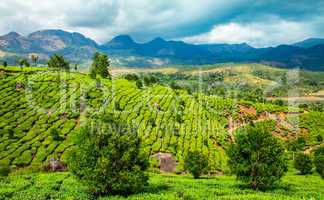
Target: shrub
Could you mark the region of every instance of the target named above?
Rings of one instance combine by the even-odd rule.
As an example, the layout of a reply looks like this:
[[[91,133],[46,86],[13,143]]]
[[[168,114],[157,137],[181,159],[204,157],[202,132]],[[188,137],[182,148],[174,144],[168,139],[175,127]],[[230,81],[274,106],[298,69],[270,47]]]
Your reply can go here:
[[[313,165],[312,161],[309,155],[307,155],[301,152],[302,153],[298,153],[295,158],[294,165],[297,170],[299,170],[302,175],[309,174],[311,173]]]
[[[58,130],[56,128],[52,128],[50,131],[50,134],[54,141],[61,141],[65,139],[63,138],[59,135],[59,134]]]
[[[160,81],[159,78],[154,75],[145,75],[143,79],[144,83],[145,86],[149,86]]]
[[[289,141],[288,145],[288,149],[292,151],[302,151],[304,148],[306,144],[306,140],[305,137],[297,137],[299,138]]]
[[[323,136],[321,135],[317,135],[316,138],[317,142],[323,142]]]
[[[109,115],[101,115],[85,126],[81,128],[81,131],[76,135],[75,142],[76,146],[71,152],[68,158],[68,166],[72,173],[82,182],[89,186],[92,192],[97,195],[108,194],[113,194],[130,195],[128,194],[139,192],[147,182],[148,178],[144,172],[148,167],[148,161],[140,149],[140,139],[137,137],[136,130],[119,122],[118,122]]]
[[[142,80],[136,80],[136,87],[137,85],[138,89],[142,89],[143,87],[143,85]]]
[[[263,123],[256,123],[248,126],[240,131],[236,137],[236,142],[229,147],[227,151],[229,158],[229,165],[231,170],[237,177],[237,179],[249,184],[251,188],[264,190],[270,187],[286,173],[288,168],[287,163],[287,159],[284,152],[284,148],[277,138],[273,137],[269,129],[264,126]]]
[[[184,161],[185,163],[185,170],[189,171],[193,176],[196,180],[197,179],[199,178],[201,174],[205,173],[208,169],[208,158],[202,153],[198,151],[193,151],[188,153]]]
[[[2,63],[3,67],[7,67],[8,65],[6,61],[3,61],[3,65]]]
[[[174,89],[174,90],[178,89],[182,89],[182,87],[174,81],[173,80],[170,84],[170,88]]]
[[[9,166],[5,165],[1,165],[0,163],[0,176],[8,176],[11,171]]]
[[[314,163],[315,163],[316,171],[320,174],[323,179],[324,179],[324,147],[318,147],[320,148],[316,149],[314,156],[315,156]]]
[[[131,81],[135,81],[139,80],[139,76],[135,74],[127,74],[122,77],[125,78],[127,80]]]
[[[183,123],[184,121],[182,117],[184,115],[180,112],[177,112],[175,118],[178,123]]]

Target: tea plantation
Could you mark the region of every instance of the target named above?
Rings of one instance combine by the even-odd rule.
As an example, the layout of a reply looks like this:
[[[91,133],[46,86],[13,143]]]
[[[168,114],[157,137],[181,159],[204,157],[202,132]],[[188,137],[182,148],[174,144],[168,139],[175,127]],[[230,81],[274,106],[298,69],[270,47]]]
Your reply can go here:
[[[0,199],[10,198],[19,199],[89,199],[86,189],[77,182],[68,172],[47,174],[40,173],[23,175],[19,175],[21,171],[28,170],[37,171],[52,158],[65,162],[69,151],[73,146],[73,137],[83,124],[92,116],[98,113],[110,113],[117,119],[137,128],[137,133],[142,140],[142,144],[148,157],[160,152],[171,153],[178,162],[177,172],[183,172],[183,161],[189,151],[197,149],[207,155],[211,173],[228,173],[225,149],[232,140],[236,129],[252,121],[264,121],[275,126],[274,134],[285,142],[288,146],[291,141],[296,141],[300,135],[305,139],[304,150],[311,151],[312,147],[323,144],[324,133],[324,114],[320,111],[310,111],[296,107],[290,108],[269,103],[257,103],[241,100],[229,99],[197,93],[190,94],[185,90],[176,90],[164,85],[154,84],[149,86],[139,87],[136,82],[117,77],[112,80],[104,79],[99,81],[92,79],[86,74],[45,69],[25,70],[13,69],[0,71],[0,164],[9,165],[16,172],[1,183]],[[194,199],[199,196],[208,199],[324,199],[324,183],[317,174],[304,177],[290,171],[288,176],[284,178],[284,188],[275,189],[267,193],[256,192],[239,187],[232,176],[224,176],[196,181],[186,176],[172,176],[150,175],[150,184],[143,193],[132,196],[129,199]],[[114,197],[111,199],[124,199],[121,197]],[[293,115],[288,114],[293,111]],[[284,117],[280,118],[283,113]]]
[[[111,81],[103,80],[100,86],[86,75],[77,73],[59,72],[35,72],[18,73],[9,72],[1,74],[0,93],[1,98],[0,103],[0,118],[1,144],[0,163],[18,167],[38,166],[53,157],[64,161],[69,148],[73,145],[71,141],[73,134],[90,115],[99,112],[110,112],[118,119],[138,127],[138,133],[141,137],[146,150],[151,155],[157,152],[171,152],[180,162],[189,149],[202,149],[205,154],[209,156],[215,170],[222,170],[225,166],[224,147],[229,137],[226,128],[229,116],[238,117],[237,106],[233,101],[214,97],[209,97],[197,94],[193,96],[187,94],[183,91],[175,91],[167,87],[156,85],[142,89],[137,88],[136,83],[121,79]],[[54,129],[58,130],[60,139],[56,139],[50,132]]]
[[[279,185],[272,189],[265,192],[252,190],[243,185],[238,184],[233,176],[204,177],[201,179],[196,180],[189,176],[171,175],[166,175],[150,174],[150,178],[149,185],[145,187],[143,192],[126,197],[118,196],[99,197],[100,200],[108,200],[127,199],[134,200],[143,199],[147,200],[158,199],[164,200],[201,199],[243,200],[254,200],[258,199],[267,200],[273,199],[284,200],[298,200],[302,199],[321,200],[324,198],[324,181],[316,174],[304,176],[300,175],[295,175],[298,173],[291,169]],[[72,176],[68,173],[54,173],[44,174],[44,173],[10,176],[5,182],[1,183],[0,192],[0,199],[30,200],[41,199],[76,199],[80,200],[95,199],[87,191],[87,187],[82,185]]]

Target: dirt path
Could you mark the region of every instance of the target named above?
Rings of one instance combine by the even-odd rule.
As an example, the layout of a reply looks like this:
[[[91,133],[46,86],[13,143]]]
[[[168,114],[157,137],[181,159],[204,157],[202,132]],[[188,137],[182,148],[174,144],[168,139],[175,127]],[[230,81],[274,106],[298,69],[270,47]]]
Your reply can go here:
[[[282,120],[278,115],[274,114],[273,114],[266,112],[265,115],[261,116],[259,119],[253,120],[253,123],[264,122],[262,121],[272,120],[276,121],[278,125],[280,125],[290,130],[294,128],[294,126],[288,122],[284,120]],[[232,141],[234,141],[234,137],[233,133],[238,129],[246,126],[250,124],[251,123],[235,124],[234,125],[232,118],[230,118],[229,121],[229,127],[228,132]]]
[[[308,148],[304,150],[305,155],[306,154],[309,154],[314,150],[322,146],[324,146],[324,144],[319,144],[317,145],[311,146]]]

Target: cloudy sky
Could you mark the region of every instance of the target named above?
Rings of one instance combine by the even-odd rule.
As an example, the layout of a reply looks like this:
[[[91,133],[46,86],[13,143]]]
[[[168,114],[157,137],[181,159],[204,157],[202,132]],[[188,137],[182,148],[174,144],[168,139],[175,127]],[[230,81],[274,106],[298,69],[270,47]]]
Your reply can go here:
[[[169,40],[183,40],[194,43],[239,43],[246,42],[255,47],[273,46],[284,43],[291,43],[311,37],[324,37],[324,0],[318,0],[190,0],[90,0],[1,0],[0,9],[0,35],[11,31],[15,31],[25,35],[40,29],[63,29],[69,31],[74,31],[82,33],[100,43],[104,42],[119,34],[130,34],[136,41],[143,42],[159,36]]]

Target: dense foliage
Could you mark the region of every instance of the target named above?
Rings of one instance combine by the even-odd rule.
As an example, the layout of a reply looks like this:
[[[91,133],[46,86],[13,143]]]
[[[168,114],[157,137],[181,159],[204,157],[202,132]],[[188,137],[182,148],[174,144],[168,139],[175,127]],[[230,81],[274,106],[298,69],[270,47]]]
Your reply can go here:
[[[229,157],[229,165],[232,171],[236,175],[238,179],[249,184],[252,189],[266,189],[270,187],[284,175],[287,171],[287,163],[288,161],[285,155],[285,151],[282,145],[277,138],[273,137],[269,128],[262,123],[256,123],[258,124],[251,125],[243,129],[237,134],[235,143],[230,146],[227,152]]]
[[[136,136],[136,131],[112,119],[111,115],[101,115],[91,123],[82,128],[79,134],[77,134],[75,142],[76,146],[71,153],[68,160],[68,166],[72,173],[78,177],[80,181],[84,182],[89,185],[92,191],[97,194],[119,194],[126,195],[140,191],[147,182],[148,178],[144,173],[148,166],[148,163],[144,154],[140,150],[140,139]]]
[[[312,160],[310,156],[303,153],[298,153],[295,158],[294,165],[297,170],[299,170],[302,175],[309,174],[312,172],[313,164]]]
[[[318,147],[320,148],[316,149],[314,156],[315,156],[315,164],[317,172],[320,174],[323,179],[324,179],[324,147]]]
[[[24,67],[29,67],[30,65],[30,64],[26,58],[20,58],[22,59],[18,59],[17,63],[21,68]]]
[[[9,64],[5,61],[2,62],[3,67],[7,67],[8,65]]]
[[[0,164],[0,177],[3,176],[8,176],[10,172],[11,171],[9,166]]]
[[[30,58],[34,65],[35,67],[37,64],[38,59],[39,61],[39,56],[36,54],[32,54],[30,57]]]
[[[56,54],[54,54],[48,61],[47,63],[50,68],[60,68],[64,69],[69,70],[70,66],[69,62],[66,60],[65,59],[62,55]]]
[[[93,58],[93,62],[91,66],[90,72],[90,76],[93,78],[96,78],[97,75],[99,75],[103,78],[111,78],[111,76],[109,73],[108,68],[110,64],[108,57],[106,54],[102,54],[97,52],[97,53],[94,54]]]
[[[185,169],[191,173],[195,179],[197,179],[199,178],[201,174],[206,173],[208,169],[208,158],[202,153],[198,151],[193,151],[188,153],[185,159]]]

